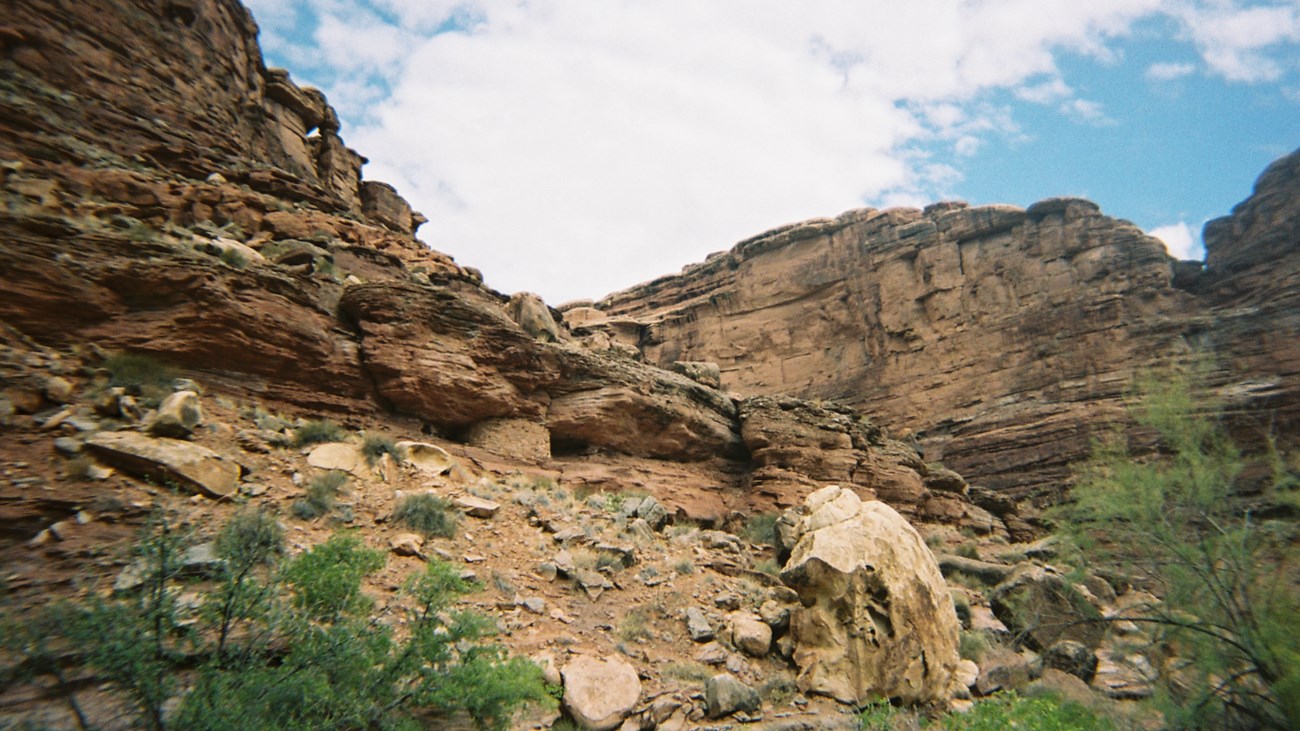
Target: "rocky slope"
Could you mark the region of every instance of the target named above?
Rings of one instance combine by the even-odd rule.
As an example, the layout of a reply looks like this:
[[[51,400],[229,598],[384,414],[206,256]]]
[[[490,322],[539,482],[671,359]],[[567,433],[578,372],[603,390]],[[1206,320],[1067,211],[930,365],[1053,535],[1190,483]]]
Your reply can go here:
[[[569,309],[569,320],[638,348],[649,362],[710,361],[719,364],[723,383],[741,394],[775,393],[846,402],[894,429],[914,428],[927,460],[940,461],[981,484],[1016,495],[1054,493],[1097,434],[1122,418],[1122,401],[1136,372],[1207,355],[1214,362],[1211,382],[1237,408],[1286,438],[1293,434],[1300,398],[1296,270],[1300,263],[1300,152],[1276,162],[1260,177],[1252,196],[1229,215],[1206,225],[1207,265],[1170,260],[1160,243],[1127,222],[1110,218],[1085,199],[1051,199],[1025,208],[947,203],[916,209],[859,210],[764,233],[673,275],[611,295],[593,306]]]
[[[1269,404],[1290,425],[1295,319],[1296,159],[1280,162],[1230,220],[1212,225],[1209,273],[1179,270],[1144,235],[1079,201],[1051,201],[1026,211],[939,206],[923,211],[862,211],[761,236],[686,273],[560,316],[531,294],[504,295],[414,236],[422,219],[390,186],[361,178],[362,157],[340,140],[338,119],[323,95],[262,64],[252,17],[234,0],[24,2],[0,22],[0,562],[7,610],[130,589],[131,543],[150,514],[166,514],[202,545],[243,501],[271,510],[288,527],[291,552],[304,550],[346,524],[390,557],[366,589],[385,605],[427,558],[453,560],[490,585],[470,603],[492,617],[509,647],[561,672],[569,715],[590,727],[685,728],[737,721],[768,730],[856,727],[826,696],[854,703],[882,694],[935,702],[1019,683],[954,656],[957,627],[930,549],[957,550],[936,565],[1002,581],[1016,562],[1051,556],[1042,546],[1008,546],[1035,538],[1041,526],[1004,493],[974,485],[936,460],[974,471],[989,487],[1040,486],[1085,445],[1089,418],[1116,412],[1130,371],[1205,340],[1230,350],[1241,369],[1217,374],[1242,405]],[[456,501],[466,521],[452,538],[411,536],[393,517],[402,495],[427,490]],[[0,676],[0,719],[71,726],[55,690]],[[966,630],[1008,636],[980,590],[956,588]],[[318,518],[295,512],[313,482],[334,471],[348,475],[337,503]],[[374,433],[410,441],[405,464],[366,461],[358,447]],[[313,419],[340,421],[344,431],[323,448],[292,445]],[[1112,664],[1092,685],[1109,696],[1150,690]],[[81,677],[88,707],[113,715],[95,677]],[[787,543],[774,547],[756,539],[777,516]],[[601,673],[626,679],[610,708]],[[1058,574],[1034,565],[1033,574],[1060,594]],[[1100,583],[1087,595],[1101,607],[1116,602]],[[893,537],[861,541],[864,525]],[[899,653],[926,661],[895,667]],[[1249,252],[1272,252],[1267,266]]]

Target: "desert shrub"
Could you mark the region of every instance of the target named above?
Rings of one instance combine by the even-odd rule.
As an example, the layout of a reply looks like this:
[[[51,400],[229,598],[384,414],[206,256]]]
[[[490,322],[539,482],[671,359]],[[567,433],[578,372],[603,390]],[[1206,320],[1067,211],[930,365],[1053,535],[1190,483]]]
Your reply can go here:
[[[373,465],[387,453],[395,462],[400,463],[406,458],[403,451],[397,447],[393,439],[384,435],[366,435],[362,447],[362,452],[369,464]]]
[[[1160,435],[1160,454],[1139,458],[1130,454],[1121,434],[1098,444],[1072,492],[1076,502],[1066,512],[1077,540],[1087,546],[1087,555],[1153,590],[1163,602],[1135,608],[1122,617],[1154,630],[1153,645],[1175,648],[1176,655],[1189,662],[1175,674],[1162,679],[1166,716],[1175,727],[1300,728],[1300,596],[1293,590],[1300,577],[1300,558],[1293,524],[1253,514],[1233,486],[1246,464],[1216,416],[1216,409],[1182,377],[1163,374],[1142,378],[1132,413],[1137,422]],[[1293,503],[1296,482],[1280,468],[1263,487],[1264,497]]]
[[[1049,696],[1024,698],[1011,691],[975,703],[968,712],[947,715],[942,720],[941,727],[948,731],[1004,731],[1008,729],[1033,729],[1037,731],[1102,731],[1113,728],[1110,722],[1096,715],[1080,704],[1072,702],[1064,702]]]
[[[769,558],[758,561],[754,566],[754,570],[774,576],[779,576],[782,566],[774,559]]]
[[[665,666],[663,673],[665,677],[682,682],[695,683],[703,683],[715,674],[715,670],[699,662],[690,661],[688,662],[673,662]]]
[[[980,630],[962,630],[959,636],[959,654],[961,658],[973,661],[978,663],[990,649],[990,644],[986,633]]]
[[[343,441],[346,436],[346,432],[336,424],[328,420],[310,420],[295,430],[293,444],[298,447],[321,443]]]
[[[426,536],[433,537],[451,537],[455,535],[457,524],[457,514],[447,501],[429,493],[417,493],[403,498],[397,505],[393,516],[395,520]]]
[[[779,516],[775,514],[756,514],[747,518],[740,535],[752,544],[777,546],[778,539],[776,525]]]
[[[242,269],[246,267],[248,263],[247,257],[239,250],[232,248],[224,248],[219,255],[219,260],[223,263],[233,268]]]
[[[147,405],[154,405],[171,392],[171,386],[177,375],[176,369],[145,353],[116,353],[106,359],[102,366],[110,372],[110,386],[123,387],[141,396]]]
[[[383,566],[383,554],[366,548],[355,534],[336,535],[276,569],[277,545],[264,517],[248,512],[223,528],[217,544],[230,561],[253,567],[260,578],[246,583],[245,602],[226,614],[241,631],[218,631],[236,571],[228,572],[217,589],[204,594],[199,624],[175,600],[182,542],[161,522],[142,543],[141,556],[149,567],[137,592],[56,605],[33,619],[6,625],[2,641],[21,656],[21,674],[4,673],[28,681],[51,677],[85,729],[110,721],[148,729],[393,729],[443,727],[452,714],[465,713],[482,729],[505,729],[513,710],[525,702],[550,702],[539,668],[527,660],[507,657],[502,648],[485,642],[491,623],[479,615],[454,609],[457,598],[470,590],[454,566],[434,560],[405,586],[406,601],[395,607],[405,628],[401,637],[367,614],[371,606],[361,589],[363,577]],[[130,704],[132,719],[118,718],[116,704],[98,703],[89,713],[76,700],[79,687],[67,680],[93,676],[101,689]]]
[[[305,520],[313,520],[322,516],[334,509],[337,496],[347,481],[347,474],[338,470],[332,470],[312,479],[308,484],[304,497],[297,500],[292,504],[291,510],[295,517]]]
[[[673,569],[678,575],[688,575],[694,573],[696,569],[696,567],[693,561],[689,559],[683,559],[674,564]]]
[[[648,614],[644,609],[634,608],[627,613],[620,622],[617,631],[620,638],[625,641],[632,642],[650,639],[652,634],[648,626]]]
[[[893,728],[898,712],[888,701],[883,699],[867,703],[859,713],[860,728],[864,731],[886,731]]]

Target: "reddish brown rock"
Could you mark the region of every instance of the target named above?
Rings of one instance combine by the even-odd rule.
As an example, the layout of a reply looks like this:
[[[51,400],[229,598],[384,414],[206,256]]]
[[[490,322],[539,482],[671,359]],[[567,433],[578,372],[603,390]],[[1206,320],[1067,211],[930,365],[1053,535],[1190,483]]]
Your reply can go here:
[[[1271,408],[1289,430],[1300,407],[1300,305],[1300,248],[1295,246],[1300,219],[1300,152],[1273,165],[1261,176],[1254,195],[1228,218],[1207,225],[1207,271],[1174,263],[1159,244],[1131,224],[1105,216],[1090,201],[1052,198],[1027,208],[941,204],[924,209],[860,210],[763,233],[682,272],[609,296],[584,316],[585,327],[640,349],[646,360],[665,366],[678,361],[717,361],[725,385],[742,393],[785,394],[843,401],[890,428],[915,427],[926,461],[940,461],[980,485],[1018,495],[1058,492],[1100,431],[1125,418],[1122,402],[1135,372],[1184,358],[1195,348],[1206,348],[1221,360],[1213,380],[1248,409]],[[635,328],[613,328],[612,323],[629,321]]]

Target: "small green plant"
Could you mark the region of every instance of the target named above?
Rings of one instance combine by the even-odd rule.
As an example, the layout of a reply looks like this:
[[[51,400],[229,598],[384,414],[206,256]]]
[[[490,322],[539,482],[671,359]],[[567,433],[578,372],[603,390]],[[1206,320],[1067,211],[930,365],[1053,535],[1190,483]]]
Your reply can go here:
[[[768,545],[775,546],[778,541],[776,526],[779,515],[761,513],[750,516],[746,521],[740,535],[751,543],[759,545]]]
[[[396,444],[393,439],[384,435],[374,434],[365,436],[362,447],[362,452],[366,459],[368,464],[373,465],[381,459],[385,454],[389,455],[395,462],[400,464],[405,458],[405,454]]]
[[[773,576],[779,576],[782,567],[776,560],[768,558],[761,560],[754,565],[754,570]]]
[[[455,535],[457,524],[457,517],[453,508],[446,500],[429,493],[420,493],[405,497],[398,503],[393,516],[395,520],[426,536],[433,537],[451,537]]]
[[[665,677],[679,681],[693,683],[702,683],[714,675],[715,671],[702,663],[694,662],[674,662],[667,665],[663,672]]]
[[[686,575],[693,574],[696,569],[694,562],[689,559],[683,559],[674,564],[673,569],[678,575]]]
[[[648,616],[646,610],[639,608],[634,608],[626,614],[619,624],[617,632],[619,637],[626,642],[635,642],[647,640],[653,636],[648,626]]]
[[[71,481],[83,482],[91,480],[95,465],[94,460],[84,455],[73,458],[67,462],[64,468],[64,474],[65,478]]]
[[[307,486],[305,496],[295,501],[292,505],[291,510],[295,517],[305,520],[313,520],[329,513],[334,508],[337,496],[347,481],[347,474],[337,470],[332,470],[312,479]]]
[[[955,551],[956,556],[977,560],[981,559],[978,548],[974,543],[968,542],[964,542],[957,547]]]
[[[247,257],[240,251],[232,247],[222,249],[218,257],[221,262],[233,268],[242,269],[246,267],[248,263]]]
[[[153,406],[170,392],[172,384],[176,377],[176,370],[152,356],[141,353],[127,353],[112,354],[103,364],[110,374],[109,386],[120,387],[136,392]]]
[[[126,236],[132,241],[139,242],[148,242],[157,241],[160,236],[160,232],[152,226],[146,223],[137,221],[128,227],[125,231]]]
[[[899,712],[886,699],[868,702],[859,713],[860,728],[864,731],[887,731],[893,728],[894,720]]]
[[[307,446],[313,444],[342,441],[346,436],[346,432],[336,424],[328,420],[310,420],[295,430],[293,445],[297,447]]]
[[[1003,731],[1007,729],[1033,729],[1037,731],[1107,731],[1114,727],[1109,721],[1099,717],[1081,704],[1061,701],[1051,696],[1025,698],[1009,691],[978,702],[966,713],[950,714],[942,719],[942,728],[948,731]]]
[[[961,658],[978,663],[991,648],[986,633],[980,630],[962,630],[959,637],[959,654]]]

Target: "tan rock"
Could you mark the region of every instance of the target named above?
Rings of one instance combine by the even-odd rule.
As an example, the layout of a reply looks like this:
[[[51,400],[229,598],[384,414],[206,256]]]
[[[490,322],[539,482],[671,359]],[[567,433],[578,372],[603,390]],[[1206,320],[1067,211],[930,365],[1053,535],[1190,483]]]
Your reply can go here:
[[[550,310],[538,295],[528,292],[518,292],[511,296],[506,308],[509,315],[524,331],[534,338],[548,342],[557,342],[561,339],[560,330]]]
[[[921,536],[894,510],[879,501],[862,502],[850,491],[833,485],[810,495],[792,533],[797,542],[780,578],[799,594],[801,604],[790,617],[790,632],[795,641],[794,662],[801,669],[796,684],[805,692],[827,695],[846,703],[859,704],[875,697],[898,697],[909,703],[947,698],[959,659],[957,652],[959,625],[946,584]]]
[[[420,470],[435,475],[441,475],[446,473],[457,464],[456,460],[443,448],[433,444],[411,441],[399,441],[395,446],[405,454],[406,462]]]
[[[500,503],[470,495],[464,495],[453,498],[453,504],[471,517],[482,518],[492,518],[500,510]]]
[[[593,731],[606,731],[617,728],[641,698],[641,684],[636,669],[625,660],[617,656],[611,656],[601,659],[586,655],[578,655],[569,661],[562,670],[564,685],[563,703],[570,714],[581,727]]]
[[[466,443],[472,446],[482,448],[502,456],[538,463],[547,460],[551,457],[550,433],[540,420],[530,419],[495,418],[481,421],[471,426],[465,436]]]
[[[421,535],[413,533],[403,533],[393,537],[390,541],[390,550],[395,554],[401,556],[408,556],[420,558],[424,558],[423,549],[425,541]]]
[[[734,612],[727,618],[731,631],[731,638],[734,645],[747,654],[754,657],[764,657],[771,650],[772,628],[758,616],[747,612]]]
[[[307,457],[308,464],[313,467],[325,470],[337,470],[349,473],[356,477],[365,477],[372,471],[360,447],[354,444],[343,442],[329,442],[313,447]]]
[[[146,427],[148,432],[154,436],[182,439],[188,438],[197,426],[203,422],[203,415],[199,395],[193,391],[186,390],[175,392],[167,396],[160,404],[155,415]]]
[[[151,438],[135,432],[100,432],[86,439],[85,446],[98,457],[129,473],[158,480],[174,482],[180,487],[190,489],[212,498],[232,497],[238,487],[241,469],[237,463],[207,448],[184,441],[162,438]]]

